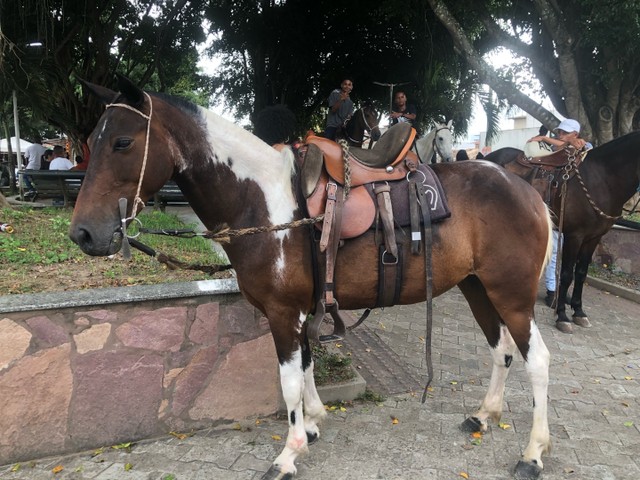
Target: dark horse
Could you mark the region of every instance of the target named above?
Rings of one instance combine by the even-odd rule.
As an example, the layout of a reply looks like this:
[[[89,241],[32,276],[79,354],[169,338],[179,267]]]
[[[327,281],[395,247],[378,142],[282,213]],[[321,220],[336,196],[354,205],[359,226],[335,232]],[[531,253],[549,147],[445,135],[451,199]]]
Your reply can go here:
[[[635,193],[640,182],[640,132],[632,132],[589,151],[568,181],[562,232],[564,236],[558,299],[565,299],[571,284],[575,277],[575,282],[570,304],[574,312],[573,317],[575,322],[581,325],[589,325],[589,321],[583,309],[582,302],[583,287],[592,256],[601,238],[613,225],[622,213],[624,204]],[[507,147],[488,154],[486,160],[495,162],[530,182],[534,181],[535,171],[516,162],[517,157],[523,155],[523,150]],[[558,188],[550,203],[550,207],[558,218],[561,210],[561,189]],[[556,308],[558,322],[569,322],[564,301],[558,301]],[[560,330],[567,331],[566,324],[558,324]]]
[[[171,178],[177,182],[195,212],[209,230],[226,223],[232,229],[284,224],[304,217],[296,195],[298,181],[295,158],[289,147],[278,152],[245,130],[204,109],[168,96],[143,92],[125,78],[119,78],[120,93],[89,83],[85,86],[108,105],[89,139],[92,156],[73,216],[69,236],[85,253],[98,256],[112,255],[123,247],[124,225],[133,219],[143,204]],[[470,429],[486,431],[489,421],[501,417],[505,381],[516,349],[522,354],[532,385],[533,418],[529,443],[516,469],[522,477],[536,478],[542,470],[542,454],[550,448],[547,407],[549,353],[533,319],[538,282],[550,248],[551,222],[546,208],[536,191],[519,178],[483,161],[435,165],[447,195],[451,218],[433,226],[433,295],[439,295],[458,284],[492,349],[493,369],[487,394],[479,410],[464,423]],[[289,430],[285,447],[263,479],[290,478],[296,473],[295,461],[319,435],[318,423],[327,415],[315,388],[312,359],[307,334],[307,315],[315,310],[312,241],[308,228],[291,228],[252,235],[235,236],[223,247],[236,271],[239,287],[246,298],[268,318],[279,361],[282,392],[288,414]],[[378,252],[373,229],[344,243],[337,255],[334,289],[342,307],[351,311],[376,304]],[[405,255],[403,280],[398,304],[407,304],[425,301],[425,261],[418,256]],[[128,210],[122,216],[118,205],[126,201]]]
[[[358,147],[362,147],[367,133],[369,134],[372,141],[376,141],[380,138],[381,134],[379,126],[379,117],[375,109],[372,104],[367,103],[362,107],[355,111],[353,115],[348,119],[342,127],[337,130],[336,136],[336,140],[343,139],[347,141],[349,146]]]

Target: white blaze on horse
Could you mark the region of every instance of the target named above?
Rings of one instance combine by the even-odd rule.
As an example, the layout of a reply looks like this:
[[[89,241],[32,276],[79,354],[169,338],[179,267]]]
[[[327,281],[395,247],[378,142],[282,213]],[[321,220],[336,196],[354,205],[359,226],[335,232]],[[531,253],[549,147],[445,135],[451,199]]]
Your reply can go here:
[[[174,179],[205,226],[212,231],[224,223],[232,229],[267,226],[303,219],[305,207],[298,202],[299,178],[289,148],[280,153],[245,130],[201,108],[168,96],[143,92],[125,78],[119,78],[119,93],[96,85],[85,85],[108,105],[89,140],[92,156],[74,213],[69,235],[86,254],[105,256],[121,250],[127,225],[149,198],[170,179]],[[433,296],[437,296],[457,285],[465,296],[489,344],[494,362],[489,389],[480,409],[463,424],[469,429],[486,432],[490,420],[500,419],[506,378],[516,349],[522,354],[532,386],[533,414],[529,443],[515,469],[521,478],[536,478],[542,470],[542,454],[550,448],[547,408],[549,354],[533,317],[539,279],[549,252],[551,233],[548,211],[536,191],[520,179],[487,162],[443,163],[433,166],[446,193],[451,219],[432,225]],[[291,478],[296,472],[295,461],[319,435],[318,424],[326,414],[315,388],[307,318],[316,309],[312,250],[317,246],[310,233],[312,226],[233,237],[224,248],[237,274],[238,284],[245,297],[268,318],[278,357],[282,391],[288,414],[289,431],[284,448],[263,478],[272,479]],[[355,238],[345,240],[336,256],[335,294],[343,308],[353,310],[377,305],[379,252],[374,228]],[[408,304],[426,300],[426,275],[423,257],[407,254],[402,261],[404,271],[397,304]],[[394,174],[405,167],[403,162],[376,170],[376,175]],[[398,234],[398,242],[412,242],[411,233]],[[403,169],[397,181],[406,182]]]

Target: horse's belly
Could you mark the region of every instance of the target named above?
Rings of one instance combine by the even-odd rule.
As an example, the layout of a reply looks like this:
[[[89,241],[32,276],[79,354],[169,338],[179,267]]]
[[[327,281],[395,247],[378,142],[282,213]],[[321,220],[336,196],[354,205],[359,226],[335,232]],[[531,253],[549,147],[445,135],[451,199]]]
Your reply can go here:
[[[357,309],[371,307],[377,304],[381,269],[379,248],[375,242],[374,234],[368,234],[347,242],[339,249],[335,280],[335,293],[342,309]],[[464,242],[459,243],[462,249],[453,248],[455,244],[442,241],[442,234],[448,235],[450,228],[444,224],[448,221],[434,227],[434,240],[432,254],[433,295],[437,296],[447,291],[468,276],[471,263],[471,259],[459,257],[464,250]],[[398,304],[409,304],[424,301],[426,296],[426,280],[424,256],[421,251],[418,255],[411,254],[411,243],[400,239],[399,246],[402,250],[403,263],[402,268],[402,280]],[[459,250],[457,256],[455,250]]]

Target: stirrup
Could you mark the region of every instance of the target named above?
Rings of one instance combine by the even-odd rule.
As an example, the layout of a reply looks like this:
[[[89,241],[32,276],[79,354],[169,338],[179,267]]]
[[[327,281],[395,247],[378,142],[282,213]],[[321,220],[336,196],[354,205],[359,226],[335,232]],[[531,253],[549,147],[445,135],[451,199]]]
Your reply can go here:
[[[322,343],[334,342],[343,340],[346,333],[345,323],[339,308],[337,300],[327,309],[324,300],[322,299],[317,302],[315,313],[313,318],[307,327],[307,334],[309,339]],[[326,335],[320,335],[319,330],[326,313],[330,314],[333,320],[334,328],[332,334]]]

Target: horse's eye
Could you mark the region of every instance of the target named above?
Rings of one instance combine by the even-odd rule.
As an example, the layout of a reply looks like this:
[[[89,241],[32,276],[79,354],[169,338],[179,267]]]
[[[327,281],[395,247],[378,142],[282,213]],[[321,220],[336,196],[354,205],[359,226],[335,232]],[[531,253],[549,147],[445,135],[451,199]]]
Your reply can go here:
[[[133,139],[131,138],[119,138],[115,141],[114,146],[114,150],[116,151],[120,151],[128,149],[133,143]]]

